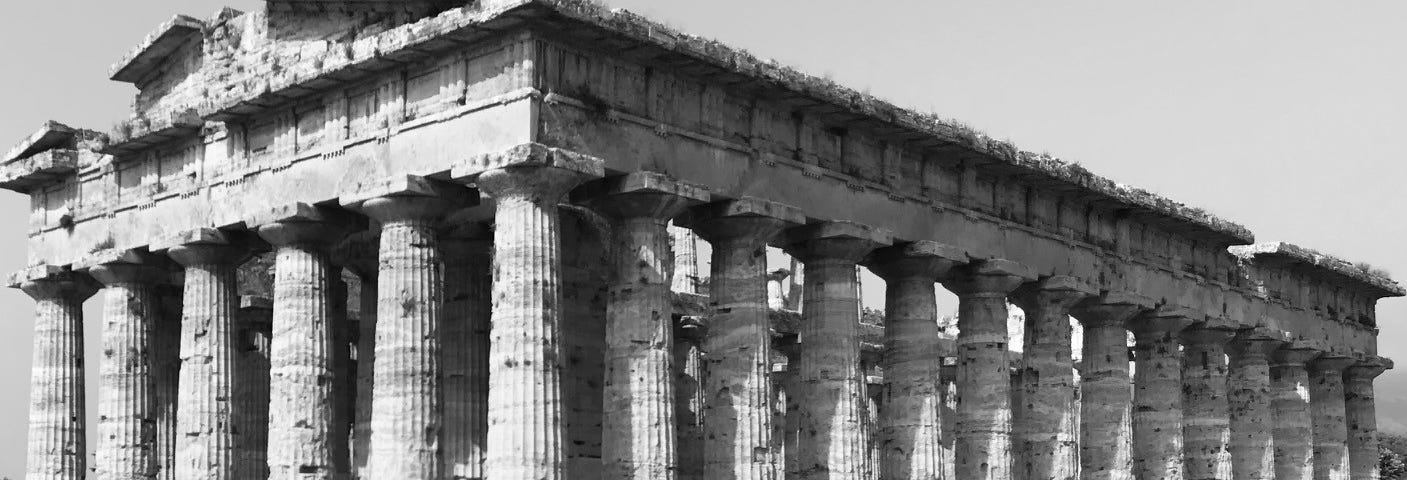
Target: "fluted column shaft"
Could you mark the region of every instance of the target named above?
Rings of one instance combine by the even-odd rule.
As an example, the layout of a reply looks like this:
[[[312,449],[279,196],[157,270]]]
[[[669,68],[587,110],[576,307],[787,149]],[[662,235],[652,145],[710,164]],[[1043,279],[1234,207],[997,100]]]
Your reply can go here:
[[[489,325],[491,311],[492,241],[487,228],[471,225],[443,240],[445,259],[445,319],[443,325],[443,337],[446,345],[444,370],[445,420],[443,448],[444,471],[447,479],[454,480],[483,478],[483,465],[487,434]]]
[[[1188,480],[1227,480],[1232,476],[1232,460],[1229,449],[1230,437],[1227,365],[1225,344],[1235,335],[1233,331],[1207,328],[1194,328],[1183,332],[1184,349],[1183,353],[1182,374],[1184,457],[1184,478]]]
[[[1135,351],[1134,402],[1132,418],[1133,462],[1135,478],[1142,480],[1180,480],[1184,479],[1183,442],[1182,361],[1180,331],[1192,323],[1186,316],[1155,311],[1135,318],[1129,327],[1135,334]]]
[[[181,362],[177,416],[177,447],[176,476],[178,480],[226,480],[235,478],[237,471],[234,449],[243,441],[236,426],[241,414],[234,402],[233,382],[237,377],[235,358],[238,339],[235,314],[237,310],[236,266],[248,256],[245,249],[225,244],[189,244],[169,249],[168,255],[185,267],[185,278],[181,335]]]
[[[1314,450],[1314,435],[1309,391],[1310,381],[1306,363],[1317,356],[1317,351],[1282,349],[1274,354],[1271,370],[1271,379],[1273,395],[1272,408],[1274,415],[1273,439],[1275,454],[1275,479],[1280,480],[1313,480]]]
[[[1080,409],[1080,446],[1081,480],[1132,480],[1132,425],[1131,408],[1133,396],[1128,353],[1126,322],[1143,309],[1138,303],[1114,303],[1093,299],[1079,306],[1075,313],[1083,328]]]
[[[238,457],[240,462],[236,472],[240,480],[265,480],[269,478],[269,454],[270,364],[272,349],[272,324],[273,316],[271,299],[258,297],[242,297],[238,317],[239,328],[245,343],[236,358],[238,365],[239,380],[234,387],[236,404],[241,413],[239,427],[242,434],[242,443]]]
[[[1345,410],[1348,427],[1348,443],[1351,479],[1378,480],[1381,475],[1379,461],[1379,443],[1377,435],[1376,409],[1373,383],[1375,378],[1389,368],[1390,362],[1378,359],[1374,359],[1368,362],[1361,362],[1345,369]]]
[[[478,186],[496,200],[492,291],[493,306],[489,361],[487,461],[483,472],[486,478],[510,480],[558,480],[564,477],[564,428],[560,350],[561,320],[561,243],[557,205],[567,191],[580,182],[582,176],[572,171],[548,167],[525,167],[493,170],[479,176]]]
[[[681,480],[704,480],[704,454],[703,415],[705,401],[703,386],[704,380],[702,342],[704,335],[701,326],[694,317],[684,317],[676,328],[673,366],[675,373],[675,407],[677,423],[677,477]]]
[[[799,336],[801,341],[796,383],[800,391],[797,403],[800,438],[794,455],[798,458],[797,472],[787,472],[805,480],[862,480],[869,448],[865,431],[867,398],[864,393],[865,380],[860,368],[858,281],[856,263],[879,244],[872,239],[843,236],[817,238],[822,230],[816,230],[806,239],[789,247],[788,252],[804,262],[807,272]]]
[[[771,380],[772,343],[766,299],[766,245],[786,224],[773,217],[736,216],[712,219],[695,225],[695,231],[712,244],[712,268],[710,288],[713,310],[703,348],[705,353],[704,478],[712,480],[772,480],[775,476],[775,462],[780,460],[772,449],[773,426]]]
[[[271,480],[331,480],[338,472],[338,464],[345,465],[345,459],[334,460],[334,451],[346,451],[337,447],[339,425],[334,424],[335,349],[334,320],[332,291],[341,278],[332,268],[327,249],[329,244],[346,232],[343,228],[323,222],[287,221],[260,226],[259,235],[276,247],[276,254],[270,363],[270,400],[268,434],[268,466]]]
[[[1003,480],[1011,478],[1011,431],[1012,425],[1010,364],[1007,354],[1008,335],[1007,324],[1007,294],[1028,279],[1030,275],[1017,275],[995,267],[1007,262],[989,260],[976,265],[955,270],[955,275],[943,284],[959,296],[957,388],[958,397],[954,455],[956,477],[965,480]],[[1005,270],[1019,269],[1013,264]]]
[[[85,419],[83,324],[82,303],[97,290],[89,279],[70,274],[30,281],[21,285],[22,290],[36,301],[33,360],[31,372],[26,480],[81,480],[87,477],[87,461]]]
[[[161,308],[156,289],[162,272],[151,266],[123,263],[112,263],[92,267],[88,273],[104,285],[103,336],[104,357],[100,367],[100,392],[98,438],[95,477],[104,480],[154,479],[157,472],[156,453],[156,407],[153,348],[152,343],[154,328],[159,321]]]
[[[152,341],[156,408],[156,430],[157,434],[155,455],[158,466],[157,480],[174,480],[177,437],[176,415],[179,392],[178,380],[180,367],[180,338],[183,295],[181,285],[166,285],[159,289],[162,306],[161,320],[156,325]]]
[[[1072,328],[1069,320],[1070,308],[1096,291],[1071,277],[1057,276],[1020,288],[1013,298],[1025,313],[1023,356],[1019,380],[1022,401],[1017,405],[1013,444],[1016,456],[1014,477],[1018,479],[1039,480],[1073,480],[1078,476],[1079,467],[1075,403],[1076,391],[1072,350]]]
[[[1281,342],[1267,339],[1238,339],[1231,343],[1228,350],[1229,355],[1228,398],[1230,442],[1229,449],[1232,460],[1232,478],[1236,480],[1275,480],[1273,427],[1275,423],[1272,405],[1273,397],[1268,356]]]
[[[353,476],[358,479],[370,479],[369,461],[372,430],[371,423],[372,401],[375,395],[375,355],[377,315],[379,292],[376,269],[371,269],[360,274],[360,307],[358,323],[358,336],[356,365],[357,375],[351,450]]]
[[[884,353],[881,360],[885,383],[880,393],[883,408],[878,412],[876,440],[879,449],[878,466],[880,480],[937,480],[943,477],[942,409],[940,333],[937,322],[935,282],[957,262],[940,256],[936,250],[928,255],[918,251],[919,243],[904,247],[892,247],[876,253],[870,268],[886,281],[885,326]]]
[[[671,281],[673,291],[684,293],[697,293],[698,268],[697,263],[697,235],[689,229],[677,226],[670,226],[669,230],[673,255],[673,273]]]
[[[1313,415],[1314,461],[1314,480],[1349,480],[1349,455],[1347,443],[1348,430],[1345,415],[1344,369],[1353,363],[1352,359],[1341,357],[1321,357],[1310,363],[1310,387],[1311,409]]]
[[[438,197],[401,195],[373,198],[360,205],[363,212],[381,223],[378,281],[378,296],[375,332],[370,444],[366,478],[378,479],[439,480],[441,475],[440,438],[442,428],[441,327],[443,301],[441,260],[436,227],[448,205]]]
[[[630,480],[673,480],[676,476],[677,460],[674,385],[671,374],[673,336],[671,278],[675,265],[668,222],[691,204],[706,198],[704,191],[661,175],[641,172],[608,181],[604,190],[590,201],[591,206],[611,220],[614,240],[606,320],[606,374],[603,396],[602,450],[603,478]],[[652,190],[642,190],[638,186],[646,183],[656,185]]]

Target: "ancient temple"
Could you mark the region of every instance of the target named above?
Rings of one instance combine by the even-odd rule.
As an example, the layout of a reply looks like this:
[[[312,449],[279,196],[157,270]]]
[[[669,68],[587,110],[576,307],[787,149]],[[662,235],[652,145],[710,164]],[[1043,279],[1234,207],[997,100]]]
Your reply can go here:
[[[625,12],[577,0],[269,0],[264,11],[176,17],[158,27],[111,70],[111,79],[137,86],[131,117],[109,133],[49,123],[0,158],[0,187],[31,196],[28,267],[9,280],[36,300],[27,479],[712,480],[1377,479],[1373,379],[1393,364],[1377,355],[1375,302],[1405,292],[1384,274],[1287,243],[1257,243],[1247,228],[1054,159]],[[860,322],[857,265],[886,282],[883,322]],[[103,358],[84,359],[82,302],[101,291]],[[935,286],[959,296],[956,334],[939,326]],[[1009,344],[1008,303],[1024,312],[1020,349]],[[767,247],[781,247],[801,268],[767,264]],[[100,371],[95,404],[85,398],[84,368]],[[707,242],[709,272],[696,271],[701,242]],[[248,262],[254,255],[272,266],[264,276]]]

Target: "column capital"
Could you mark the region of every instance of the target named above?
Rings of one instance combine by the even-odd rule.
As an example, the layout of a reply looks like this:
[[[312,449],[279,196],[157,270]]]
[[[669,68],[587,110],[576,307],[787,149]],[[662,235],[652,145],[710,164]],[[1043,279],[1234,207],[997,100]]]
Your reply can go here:
[[[711,242],[717,242],[723,240],[740,240],[758,243],[769,243],[787,226],[803,224],[806,218],[797,207],[751,197],[743,197],[738,199],[702,205],[689,210],[681,220],[680,224],[692,229],[702,238]]]
[[[236,265],[249,258],[251,251],[249,247],[250,239],[245,236],[226,232],[218,229],[208,227],[188,230],[160,239],[149,247],[154,251],[164,251],[174,261],[184,266],[207,264]]]
[[[274,246],[286,246],[304,244],[327,246],[339,241],[352,231],[364,228],[366,223],[365,219],[345,211],[298,202],[258,212],[246,220],[246,224],[255,230],[260,237]]]
[[[1023,284],[1013,291],[1011,297],[1013,303],[1028,312],[1043,304],[1048,304],[1058,306],[1065,310],[1088,298],[1098,295],[1099,291],[1079,279],[1069,276],[1058,275],[1044,277],[1037,281]]]
[[[960,296],[1005,296],[1023,283],[1036,279],[1034,270],[1009,260],[999,259],[985,259],[951,269],[948,279],[943,279],[943,285]]]
[[[1272,354],[1285,343],[1281,338],[1277,338],[1266,329],[1258,327],[1238,332],[1228,345],[1227,352],[1232,358],[1247,359],[1257,359],[1266,362]]]
[[[401,175],[372,185],[357,193],[340,198],[341,207],[359,211],[378,222],[417,221],[438,220],[453,209],[476,205],[480,199],[475,191],[464,186],[413,175]]]
[[[1298,342],[1291,342],[1284,345],[1272,354],[1272,367],[1293,367],[1304,368],[1312,361],[1321,355],[1321,352],[1309,348]]]
[[[99,285],[91,276],[77,272],[64,271],[41,277],[24,279],[18,284],[18,288],[35,300],[50,300],[65,299],[78,302],[85,300],[93,295],[98,291]]]
[[[828,259],[842,260],[851,263],[857,263],[876,249],[893,244],[893,232],[883,229],[848,221],[831,221],[801,226],[788,230],[785,235],[786,252],[804,262]]]
[[[1356,363],[1347,367],[1344,371],[1347,380],[1366,380],[1371,381],[1386,371],[1393,368],[1394,364],[1392,360],[1384,357],[1372,356],[1356,359]]]
[[[609,217],[620,219],[643,218],[666,221],[682,213],[686,208],[708,202],[712,196],[704,186],[677,180],[664,174],[653,172],[634,172],[626,175],[608,178],[588,184],[573,192],[572,200],[577,203],[583,203]]]
[[[601,178],[605,175],[604,163],[602,159],[572,151],[548,146],[536,143],[527,143],[497,152],[479,155],[469,158],[451,168],[450,177],[459,182],[481,182],[485,174],[495,171],[514,170],[524,170],[533,171],[543,169],[566,172],[567,176],[576,177],[577,183],[586,178]],[[542,186],[530,184],[522,186]],[[497,196],[507,192],[490,195]]]
[[[121,284],[148,284],[153,285],[169,283],[171,275],[170,270],[171,262],[162,256],[143,251],[131,249],[105,249],[90,254],[73,265],[73,269],[83,269],[98,282],[106,286]]]
[[[930,278],[936,281],[946,275],[952,268],[968,262],[970,258],[966,251],[958,247],[931,241],[922,240],[881,248],[874,251],[864,263],[876,275],[889,281],[907,277],[919,276]]]
[[[1142,312],[1153,308],[1155,304],[1154,300],[1148,297],[1127,292],[1113,291],[1104,291],[1097,296],[1090,297],[1072,307],[1070,312],[1086,327],[1095,327],[1111,325],[1125,326],[1130,319]]]
[[[1329,373],[1334,372],[1343,373],[1345,369],[1353,365],[1358,361],[1355,358],[1332,352],[1325,352],[1318,357],[1306,364],[1312,372]]]
[[[1189,309],[1170,305],[1162,305],[1151,310],[1145,311],[1135,316],[1127,322],[1128,329],[1134,333],[1136,338],[1169,334],[1178,334],[1187,327],[1195,323],[1197,315]]]

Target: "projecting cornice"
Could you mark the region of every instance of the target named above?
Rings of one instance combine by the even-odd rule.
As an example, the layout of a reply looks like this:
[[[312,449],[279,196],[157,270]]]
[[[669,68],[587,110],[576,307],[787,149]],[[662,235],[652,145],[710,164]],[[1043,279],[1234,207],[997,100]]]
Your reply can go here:
[[[178,15],[161,24],[127,55],[110,69],[110,80],[128,83],[138,83],[153,70],[160,67],[163,60],[193,39],[200,38],[206,25],[203,21],[184,15]]]
[[[106,138],[102,133],[81,129],[76,129],[55,121],[48,121],[40,129],[17,144],[0,158],[0,188],[21,192],[28,192],[38,187],[58,181],[82,167],[80,150],[91,150],[106,142]]]
[[[1341,284],[1356,290],[1363,291],[1375,298],[1404,296],[1407,291],[1383,272],[1375,271],[1365,265],[1360,266],[1341,259],[1306,248],[1283,242],[1271,242],[1251,245],[1229,247],[1231,253],[1241,258],[1254,261],[1257,265],[1292,267],[1298,267],[1303,271],[1328,283]]]

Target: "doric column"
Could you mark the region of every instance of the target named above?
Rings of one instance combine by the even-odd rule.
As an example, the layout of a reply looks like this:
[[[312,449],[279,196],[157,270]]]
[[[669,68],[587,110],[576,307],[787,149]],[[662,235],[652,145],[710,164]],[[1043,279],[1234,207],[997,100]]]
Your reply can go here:
[[[672,224],[669,229],[673,254],[673,274],[671,283],[673,291],[684,293],[697,293],[698,270],[697,263],[697,235],[689,229]]]
[[[104,357],[100,365],[98,444],[94,474],[97,479],[154,479],[157,472],[156,451],[156,400],[153,334],[162,312],[157,293],[158,286],[165,278],[165,271],[151,264],[142,264],[142,259],[133,257],[132,261],[116,260],[93,266],[88,271],[89,275],[104,285],[104,300],[102,338]]]
[[[1280,480],[1313,480],[1314,450],[1314,437],[1309,388],[1310,381],[1306,363],[1318,356],[1319,352],[1302,348],[1292,344],[1274,352],[1271,365],[1271,378],[1273,397],[1272,408],[1274,415],[1273,440],[1275,453],[1275,479]]]
[[[1083,326],[1083,345],[1082,349],[1080,436],[1081,480],[1132,480],[1132,410],[1133,394],[1129,362],[1126,325],[1132,318],[1153,306],[1151,298],[1119,292],[1107,292],[1076,305],[1072,312]]]
[[[879,450],[879,478],[883,480],[937,480],[942,477],[941,366],[940,337],[937,322],[935,283],[954,266],[967,261],[967,254],[958,248],[927,241],[920,241],[904,245],[885,248],[874,253],[868,265],[871,270],[886,281],[885,326],[884,352],[881,361],[885,383],[880,392],[884,408],[879,411],[876,439]]]
[[[444,349],[444,425],[442,445],[445,477],[450,480],[483,478],[483,464],[486,445],[488,412],[489,346],[493,241],[491,227],[485,223],[469,222],[457,226],[442,236],[442,248],[445,258],[445,307],[443,327],[443,337],[446,344],[453,347]]]
[[[472,191],[456,185],[447,185],[414,176],[396,179],[359,197],[343,199],[343,204],[354,206],[381,225],[379,250],[378,293],[374,352],[370,447],[364,478],[380,479],[439,480],[441,473],[440,441],[442,428],[441,329],[443,306],[443,275],[438,230],[442,216],[451,209],[470,202]]]
[[[957,412],[954,455],[956,477],[966,480],[1003,480],[1011,478],[1011,412],[1010,363],[1008,358],[1007,295],[1021,284],[1034,279],[1034,274],[1027,268],[1007,260],[993,259],[978,262],[955,269],[944,285],[959,296],[959,310],[957,348]]]
[[[1236,480],[1271,480],[1275,479],[1273,428],[1275,423],[1272,405],[1274,398],[1271,383],[1269,355],[1283,343],[1262,333],[1250,332],[1240,334],[1228,346],[1229,361],[1228,394],[1230,442],[1229,449],[1232,460],[1232,478]]]
[[[370,456],[371,412],[375,374],[374,368],[376,336],[376,321],[378,297],[377,279],[379,267],[379,225],[372,225],[367,230],[348,235],[334,250],[335,260],[357,276],[360,282],[358,296],[359,314],[356,327],[355,364],[356,377],[350,445],[350,459],[351,479],[369,479],[368,461]]]
[[[1376,414],[1373,383],[1375,378],[1393,366],[1391,360],[1379,357],[1370,357],[1359,361],[1345,370],[1345,410],[1348,427],[1348,445],[1350,460],[1350,479],[1379,480],[1381,473],[1379,467],[1379,443],[1377,435]]]
[[[237,478],[236,449],[242,444],[241,432],[236,427],[243,413],[234,401],[234,383],[238,378],[236,358],[238,346],[236,267],[250,255],[248,248],[218,229],[204,228],[183,232],[158,244],[154,249],[163,250],[185,269],[181,331],[181,362],[177,408],[177,443],[175,472],[177,480],[224,480]]]
[[[1133,468],[1135,478],[1179,480],[1183,478],[1183,460],[1182,361],[1180,331],[1193,323],[1190,312],[1182,309],[1160,307],[1136,316],[1128,326],[1135,336],[1134,402],[1132,418]]]
[[[860,306],[857,285],[857,263],[875,249],[892,243],[892,233],[850,222],[828,222],[796,228],[787,234],[787,252],[805,263],[808,274],[805,280],[804,306],[799,331],[801,346],[797,375],[800,441],[795,453],[799,460],[798,471],[788,472],[803,480],[862,480],[869,444],[864,433],[866,412],[865,378],[860,368],[859,319]]]
[[[239,464],[236,470],[237,478],[241,480],[265,480],[270,478],[268,465],[270,389],[270,367],[273,327],[273,304],[271,298],[259,296],[241,296],[237,319],[241,345],[236,358],[238,381],[234,386],[236,405],[240,413],[239,429],[242,435],[238,456]]]
[[[772,310],[783,310],[788,308],[784,291],[783,282],[791,273],[785,269],[776,269],[768,273],[767,279],[768,303],[768,308]]]
[[[1232,462],[1229,449],[1230,438],[1226,344],[1236,335],[1231,323],[1207,321],[1182,331],[1184,345],[1182,369],[1184,479],[1189,480],[1226,480],[1232,476]]]
[[[703,325],[698,317],[685,316],[680,318],[675,326],[674,360],[672,365],[675,373],[675,408],[677,424],[677,479],[682,480],[704,480],[704,454],[703,415],[705,400],[703,393],[703,358],[702,343],[705,337]]]
[[[168,282],[157,289],[161,305],[161,317],[155,327],[152,342],[156,411],[156,428],[157,435],[155,453],[158,468],[156,480],[175,480],[174,470],[177,442],[176,408],[179,394],[178,380],[180,367],[180,339],[182,308],[182,291],[183,275],[179,272],[167,272]]]
[[[346,452],[334,443],[345,439],[341,426],[334,424],[334,386],[338,372],[335,364],[336,322],[332,294],[334,283],[342,280],[329,259],[329,246],[347,233],[349,220],[343,212],[318,208],[305,204],[296,204],[263,213],[248,223],[258,226],[258,234],[276,249],[270,365],[270,400],[268,432],[268,466],[271,480],[332,479],[338,472],[338,465],[346,465],[346,459],[334,459],[334,451]]]
[[[602,174],[600,159],[550,156],[546,158],[522,158],[526,162],[490,170],[477,176],[477,187],[496,200],[492,291],[494,300],[489,360],[488,426],[485,478],[512,480],[557,480],[564,477],[564,426],[561,370],[566,367],[559,355],[562,328],[561,251],[560,218],[557,205],[570,190],[586,178]],[[381,289],[388,288],[383,279]]]
[[[1032,480],[1075,480],[1079,471],[1078,433],[1074,422],[1076,390],[1072,349],[1072,331],[1069,319],[1071,307],[1098,292],[1080,280],[1066,276],[1052,276],[1019,288],[1011,298],[1025,313],[1024,353],[1019,377],[1021,401],[1016,407],[1013,446],[1015,454],[1014,478]]]
[[[942,427],[940,437],[942,444],[942,479],[956,480],[956,462],[954,457],[957,413],[957,368],[954,356],[945,356],[943,364],[940,368],[940,386],[942,394],[942,405],[939,416]],[[956,352],[949,352],[950,355]]]
[[[1345,417],[1344,370],[1356,362],[1352,358],[1325,354],[1309,363],[1311,410],[1313,415],[1314,461],[1314,480],[1349,480],[1349,455],[1347,443],[1348,429]]]
[[[606,323],[606,373],[603,391],[602,476],[610,479],[673,480],[676,469],[674,390],[671,367],[673,337],[671,275],[674,266],[667,223],[689,206],[707,201],[710,195],[703,188],[677,181],[658,173],[638,172],[592,184],[578,197],[611,221],[613,239]]]
[[[83,480],[87,474],[87,453],[86,449],[83,324],[82,303],[96,292],[97,284],[85,275],[54,271],[41,278],[25,281],[18,286],[36,302],[33,359],[30,383],[30,402],[26,480]]]
[[[356,340],[356,326],[350,318],[349,307],[349,284],[343,274],[343,268],[334,262],[331,266],[328,297],[330,301],[329,322],[332,333],[332,364],[333,368],[331,430],[329,441],[334,475],[340,479],[349,478],[354,469],[351,463],[351,436],[355,415],[355,387],[357,376],[355,361],[352,357],[353,344]]]
[[[766,245],[788,225],[804,223],[804,216],[794,207],[746,197],[738,200],[707,205],[693,210],[692,229],[712,244],[712,267],[710,293],[714,310],[708,321],[708,330],[703,349],[706,353],[704,432],[705,478],[723,480],[773,480],[778,457],[772,450],[772,397],[770,377],[772,358],[770,323],[766,301]]]

